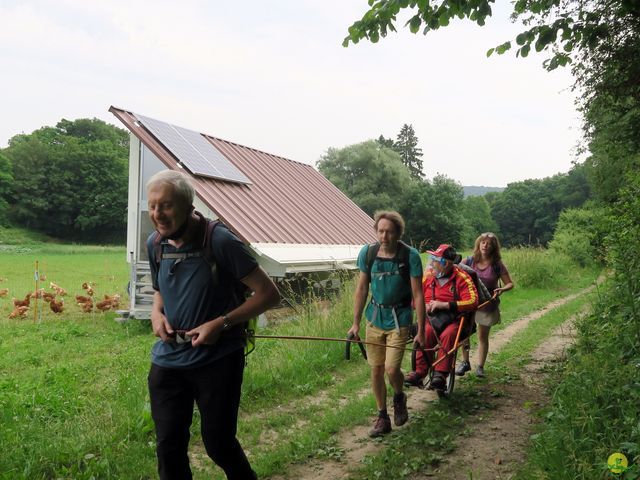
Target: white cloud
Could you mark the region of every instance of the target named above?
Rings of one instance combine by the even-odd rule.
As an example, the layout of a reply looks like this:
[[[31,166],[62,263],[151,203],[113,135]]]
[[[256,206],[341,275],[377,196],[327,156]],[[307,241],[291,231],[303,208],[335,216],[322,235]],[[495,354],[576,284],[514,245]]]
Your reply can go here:
[[[3,111],[0,121],[0,146],[13,135],[56,123],[62,118],[96,117],[118,124],[107,110],[111,104],[304,162],[313,164],[328,147],[339,147],[382,135],[394,137],[405,122],[413,124],[422,146],[427,174],[443,173],[465,184],[504,185],[511,181],[542,177],[569,170],[573,155],[572,149],[579,137],[580,124],[569,88],[572,81],[567,71],[548,73],[541,69],[542,55],[518,60],[512,54],[486,59],[485,50],[515,36],[521,27],[509,23],[505,5],[484,28],[462,22],[425,37],[408,33],[398,22],[399,31],[375,45],[364,42],[346,49],[340,46],[349,25],[365,11],[362,1],[207,2],[203,0],[168,1],[7,0],[0,5],[3,28],[0,32],[0,50],[6,75],[0,77]]]

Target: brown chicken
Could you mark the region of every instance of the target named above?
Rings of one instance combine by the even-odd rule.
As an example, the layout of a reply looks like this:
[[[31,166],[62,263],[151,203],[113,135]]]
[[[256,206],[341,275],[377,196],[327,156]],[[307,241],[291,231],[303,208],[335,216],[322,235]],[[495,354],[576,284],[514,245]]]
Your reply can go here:
[[[91,313],[93,310],[93,302],[90,298],[88,302],[80,303],[77,304],[82,308],[83,312],[87,313]]]
[[[27,312],[29,308],[28,306],[16,306],[13,311],[9,314],[9,319],[20,317],[25,317]]]
[[[49,302],[50,308],[54,313],[59,313],[63,312],[64,308],[64,301],[65,300],[61,299],[58,301],[54,299],[52,299],[50,303]]]
[[[0,297],[4,297],[8,295],[9,289],[7,288],[3,289],[1,289],[0,292]]]
[[[105,311],[118,308],[119,304],[120,296],[121,295],[115,294],[111,296],[107,295],[104,295],[104,300],[97,303],[96,308],[102,311]]]
[[[65,289],[59,286],[53,282],[50,282],[50,288],[54,290],[58,296],[65,296],[67,293]]]
[[[79,305],[84,303],[91,302],[92,302],[92,299],[89,297],[84,296],[80,295],[75,295],[76,301]]]
[[[82,286],[82,288],[86,290],[88,295],[92,297],[94,295],[94,291],[91,285],[93,284],[85,282],[84,282]]]
[[[30,296],[32,298],[43,298],[44,291],[45,290],[41,288],[31,293]]]
[[[43,297],[44,301],[48,303],[52,301],[51,300],[55,299],[55,294],[48,292],[44,292]]]
[[[30,304],[30,294],[27,294],[24,300],[19,300],[15,298],[13,298],[13,303],[15,307],[21,307],[26,306],[27,308]]]

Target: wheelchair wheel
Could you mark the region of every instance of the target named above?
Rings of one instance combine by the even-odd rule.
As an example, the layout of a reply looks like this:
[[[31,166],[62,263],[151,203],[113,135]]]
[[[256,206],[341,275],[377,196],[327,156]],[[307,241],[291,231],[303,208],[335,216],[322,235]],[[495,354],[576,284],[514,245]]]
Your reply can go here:
[[[451,395],[453,391],[455,384],[455,377],[456,379],[455,370],[457,354],[457,350],[451,354],[451,366],[446,383],[444,390],[435,390],[439,398],[445,398]],[[430,386],[434,373],[434,370],[430,369],[428,377]]]

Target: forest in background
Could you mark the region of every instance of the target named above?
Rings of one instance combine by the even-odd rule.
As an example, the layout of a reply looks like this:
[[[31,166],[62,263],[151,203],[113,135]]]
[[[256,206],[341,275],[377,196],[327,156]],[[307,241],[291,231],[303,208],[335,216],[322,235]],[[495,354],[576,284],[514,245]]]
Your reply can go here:
[[[406,241],[423,249],[445,242],[468,249],[479,232],[492,231],[498,233],[506,246],[527,245],[548,245],[562,210],[584,205],[592,196],[584,165],[575,165],[570,172],[547,178],[514,182],[501,191],[491,191],[483,195],[465,195],[464,186],[441,174],[429,180],[423,177],[422,153],[412,126],[404,124],[395,140],[382,137],[339,149],[329,148],[317,163],[318,169],[369,215],[380,209],[395,209],[401,212],[407,221]],[[45,126],[29,134],[19,134],[10,139],[8,147],[0,151],[0,226],[25,228],[65,242],[102,243],[123,244],[126,236],[129,136],[126,131],[97,119],[62,120],[55,127]],[[427,162],[438,160],[427,157]]]

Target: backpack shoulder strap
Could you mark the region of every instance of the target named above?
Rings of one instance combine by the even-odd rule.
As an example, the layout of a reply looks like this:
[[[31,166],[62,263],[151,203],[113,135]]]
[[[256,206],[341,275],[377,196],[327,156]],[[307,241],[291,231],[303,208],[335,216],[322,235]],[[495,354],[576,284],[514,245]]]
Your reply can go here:
[[[499,262],[495,262],[493,263],[492,264],[492,268],[495,275],[500,279],[501,275],[501,270],[502,270]]]
[[[410,285],[410,246],[400,240],[398,243],[396,257],[400,273],[403,277],[404,281]]]
[[[213,249],[213,235],[216,228],[221,222],[217,220],[207,220],[206,228],[203,239],[202,250],[204,253],[204,258],[209,265],[211,270],[214,285],[218,285],[219,280],[217,266]]]
[[[470,267],[472,267],[473,263],[473,256],[467,256],[466,259],[465,264],[469,266]]]
[[[498,284],[496,285],[500,286],[502,285],[501,274],[502,274],[502,270],[501,266],[499,262],[493,262],[492,267],[493,271],[498,280]]]
[[[379,242],[374,243],[370,244],[369,243],[366,258],[366,270],[370,278],[373,264],[378,253],[380,248]]]
[[[161,244],[162,240],[162,237],[157,230],[152,233],[153,236],[152,240],[154,255],[154,260],[156,264],[160,263],[162,256],[162,248]]]
[[[207,220],[207,225],[203,240],[202,248],[205,252],[205,257],[209,261],[216,261],[213,257],[213,244],[212,242],[213,234],[217,226],[222,223],[217,219],[215,220]]]

